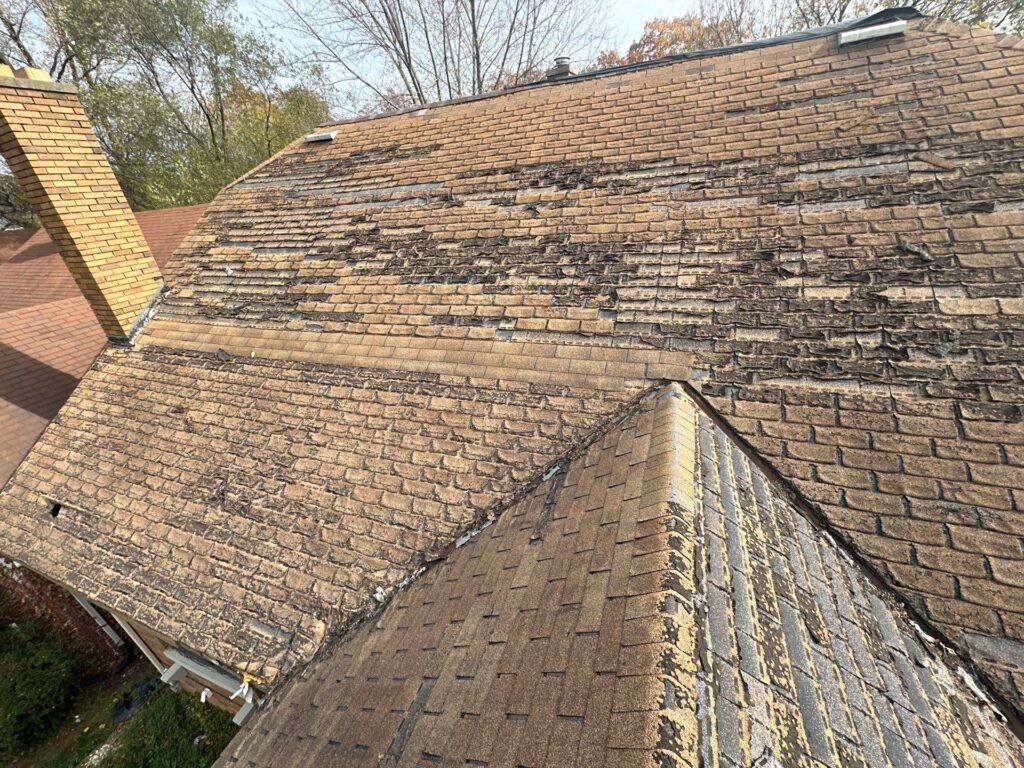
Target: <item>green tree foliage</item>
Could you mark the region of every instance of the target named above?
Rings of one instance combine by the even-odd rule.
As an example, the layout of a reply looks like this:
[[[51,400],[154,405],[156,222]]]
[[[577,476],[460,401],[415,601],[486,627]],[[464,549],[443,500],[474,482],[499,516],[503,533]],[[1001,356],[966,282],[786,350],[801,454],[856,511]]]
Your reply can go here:
[[[47,736],[65,717],[73,699],[75,667],[72,657],[63,649],[49,640],[32,626],[10,626],[0,628],[0,763],[6,764],[13,756]]]
[[[139,81],[115,81],[92,88],[83,96],[89,112],[133,208],[140,209],[186,205],[211,200],[222,187],[273,154],[302,133],[330,118],[324,101],[305,87],[279,88],[263,91],[238,83],[220,96],[212,129],[202,109],[180,110],[169,104],[147,84]]]
[[[0,230],[11,228],[36,227],[36,220],[28,203],[22,194],[14,177],[8,174],[0,173]]]
[[[245,30],[231,0],[13,0],[0,4],[0,62],[18,66],[25,64],[47,70],[54,79],[78,84],[87,111],[132,206],[137,209],[207,202],[219,189],[305,131],[329,119],[327,104],[309,84],[286,83],[280,76],[280,57],[267,39]]]

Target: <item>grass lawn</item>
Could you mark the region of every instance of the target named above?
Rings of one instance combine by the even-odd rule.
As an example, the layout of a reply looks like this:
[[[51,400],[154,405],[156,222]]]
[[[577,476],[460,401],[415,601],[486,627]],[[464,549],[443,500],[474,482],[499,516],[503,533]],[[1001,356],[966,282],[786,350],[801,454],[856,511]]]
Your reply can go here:
[[[156,674],[145,660],[139,660],[115,677],[82,692],[77,699],[66,722],[46,741],[18,758],[11,764],[11,768],[74,768],[86,765],[90,768],[205,768],[213,763],[237,730],[229,714],[200,702],[198,696],[174,692],[161,684],[130,718],[120,724],[115,721],[115,706],[122,697]]]

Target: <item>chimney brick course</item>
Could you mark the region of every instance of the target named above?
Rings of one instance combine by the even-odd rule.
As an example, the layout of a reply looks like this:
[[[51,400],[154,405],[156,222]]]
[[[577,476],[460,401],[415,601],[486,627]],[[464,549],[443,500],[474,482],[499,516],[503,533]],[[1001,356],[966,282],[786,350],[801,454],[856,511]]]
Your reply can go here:
[[[162,286],[161,274],[86,116],[73,86],[51,82],[45,73],[28,67],[12,72],[9,67],[0,67],[0,150],[36,214],[50,236],[109,339],[127,341],[138,321]]]

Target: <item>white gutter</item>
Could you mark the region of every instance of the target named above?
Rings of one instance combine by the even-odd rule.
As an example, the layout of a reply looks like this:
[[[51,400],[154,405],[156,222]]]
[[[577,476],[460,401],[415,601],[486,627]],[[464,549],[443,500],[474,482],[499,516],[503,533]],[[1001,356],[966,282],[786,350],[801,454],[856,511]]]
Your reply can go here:
[[[240,726],[244,725],[254,712],[257,705],[252,687],[247,679],[240,679],[217,664],[199,655],[180,648],[168,647],[163,652],[174,664],[163,672],[160,680],[175,687],[183,677],[189,674],[220,689],[232,700],[241,697],[241,709],[233,716],[233,722]]]
[[[74,591],[70,592],[76,600],[92,618],[114,644],[119,647],[124,645],[123,639],[110,626],[102,616],[88,600]]]

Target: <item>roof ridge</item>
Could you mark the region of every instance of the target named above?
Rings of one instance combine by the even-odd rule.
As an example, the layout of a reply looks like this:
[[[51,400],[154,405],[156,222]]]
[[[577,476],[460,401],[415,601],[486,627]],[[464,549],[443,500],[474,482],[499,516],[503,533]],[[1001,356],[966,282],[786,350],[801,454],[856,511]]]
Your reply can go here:
[[[700,692],[697,687],[699,660],[691,651],[700,648],[701,637],[696,610],[687,611],[681,608],[699,597],[696,551],[699,539],[695,521],[698,481],[695,472],[696,428],[696,407],[689,403],[683,383],[673,381],[661,393],[656,425],[660,421],[670,441],[667,455],[671,471],[666,474],[665,498],[662,502],[667,517],[668,539],[666,570],[663,576],[664,598],[661,606],[665,635],[665,649],[658,661],[658,672],[665,683],[657,715],[660,738],[657,751],[673,757],[695,753],[700,729],[698,704]],[[655,457],[648,455],[647,464]]]
[[[344,637],[270,698],[260,721],[237,738],[217,765],[271,765],[300,748],[310,761],[339,760],[370,748],[402,765],[421,754],[437,761],[529,754],[540,765],[566,764],[591,752],[585,729],[601,733],[594,746],[638,766],[693,764],[883,764],[882,751],[900,748],[878,730],[906,731],[909,753],[947,767],[968,763],[970,754],[996,755],[1018,766],[1015,738],[997,727],[983,692],[932,643],[832,540],[812,524],[679,381],[649,389],[604,424],[560,474],[548,471],[516,509],[503,512],[489,535],[466,538],[467,550],[440,563],[438,573],[409,585],[409,597],[391,604],[378,621]],[[393,713],[372,738],[354,726],[352,709]],[[468,731],[511,722],[498,738],[502,746]],[[394,652],[409,661],[390,684],[383,681]],[[418,641],[406,635],[431,627]],[[865,760],[849,759],[862,748]]]
[[[460,528],[448,544],[438,549],[423,553],[423,561],[403,580],[388,590],[379,587],[374,596],[377,604],[373,609],[350,617],[329,629],[317,650],[305,660],[279,675],[274,682],[275,689],[279,691],[349,638],[365,623],[381,615],[397,597],[413,586],[430,570],[445,562],[455,551],[470,543],[481,533],[492,525],[506,512],[532,493],[544,482],[565,472],[571,463],[587,452],[592,446],[640,412],[646,403],[663,391],[678,385],[674,382],[659,382],[641,391],[586,433],[564,453],[549,463],[507,496],[479,514],[476,519]],[[271,702],[282,698],[278,695],[270,698]]]
[[[387,112],[383,112],[326,122],[318,126],[317,130],[336,126],[353,124],[417,113],[434,109],[496,98],[523,91],[546,87],[568,85],[584,81],[630,73],[656,67],[666,66],[682,62],[722,56],[824,37],[844,31],[851,30],[899,19],[929,18],[912,6],[899,6],[883,9],[871,14],[846,21],[809,29],[796,31],[774,37],[670,55],[644,61],[613,66],[550,80],[544,79],[484,93],[463,96],[415,105]],[[232,186],[251,174],[251,172],[227,186]],[[262,163],[254,171],[266,164]]]

